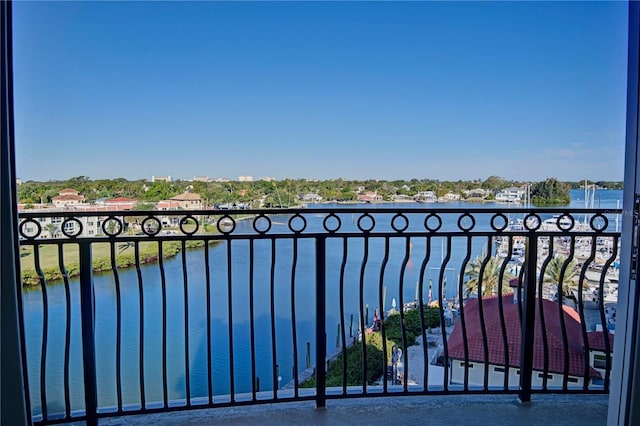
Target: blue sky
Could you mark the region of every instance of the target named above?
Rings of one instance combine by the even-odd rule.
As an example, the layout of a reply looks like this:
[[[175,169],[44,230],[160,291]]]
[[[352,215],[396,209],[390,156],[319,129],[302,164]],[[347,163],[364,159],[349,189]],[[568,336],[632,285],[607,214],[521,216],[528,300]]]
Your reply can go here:
[[[158,2],[17,2],[14,8],[15,91],[17,156],[17,173],[24,180],[62,179],[82,175],[96,179],[122,177],[137,179],[161,174],[187,179],[197,175],[235,178],[240,175],[306,178],[389,179],[425,178],[447,180],[486,178],[493,175],[516,180],[541,180],[552,176],[564,180],[622,180],[625,123],[627,6],[626,2],[494,2],[418,2],[396,3],[372,2]]]

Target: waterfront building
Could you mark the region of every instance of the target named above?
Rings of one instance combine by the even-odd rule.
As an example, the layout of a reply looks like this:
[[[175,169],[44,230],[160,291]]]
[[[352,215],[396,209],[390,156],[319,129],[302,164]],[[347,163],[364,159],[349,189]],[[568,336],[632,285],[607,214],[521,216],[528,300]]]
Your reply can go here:
[[[463,306],[466,330],[458,323],[448,341],[449,356],[451,368],[450,380],[452,384],[463,384],[465,371],[467,368],[469,385],[483,386],[486,366],[489,386],[503,386],[507,373],[509,386],[517,386],[519,382],[521,355],[521,333],[520,308],[516,298],[512,294],[502,296],[503,316],[500,316],[499,297],[495,296],[480,299],[471,299]],[[564,376],[566,371],[568,387],[582,387],[584,383],[585,361],[590,361],[589,380],[601,380],[605,375],[604,365],[606,358],[603,332],[588,333],[589,353],[585,353],[580,315],[571,307],[563,305],[561,319],[558,303],[542,298],[536,305],[532,385],[542,387],[546,372],[546,385],[550,387],[563,386]],[[564,363],[563,324],[567,342],[568,364]],[[612,353],[613,337],[609,335],[611,343],[609,347]],[[540,303],[544,320],[542,325]],[[484,322],[484,337],[482,327],[482,318]]]
[[[437,201],[437,197],[434,191],[420,191],[415,195],[414,196],[414,200],[418,201],[419,202],[435,202]]]
[[[460,199],[460,194],[451,192],[448,192],[448,193],[438,199],[438,201],[443,201],[447,202],[452,201],[459,201]]]
[[[323,197],[316,193],[308,193],[302,196],[302,200],[303,202],[312,203],[317,203],[321,201],[322,201]]]
[[[483,199],[488,196],[491,192],[482,188],[476,188],[469,190],[465,191],[465,194],[467,198],[481,198]]]
[[[398,194],[393,196],[393,201],[396,202],[413,202],[414,200],[414,198],[410,196],[402,194]]]
[[[358,201],[365,202],[379,202],[383,200],[383,197],[375,192],[366,192],[362,194],[358,194]]]
[[[526,192],[524,188],[511,187],[502,190],[495,194],[495,200],[499,202],[521,202]]]

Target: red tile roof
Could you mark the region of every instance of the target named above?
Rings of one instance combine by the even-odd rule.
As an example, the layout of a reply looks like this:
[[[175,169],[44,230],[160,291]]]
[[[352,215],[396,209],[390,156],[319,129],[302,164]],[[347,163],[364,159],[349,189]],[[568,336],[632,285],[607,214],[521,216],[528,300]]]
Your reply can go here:
[[[606,350],[604,333],[608,333],[609,347],[609,351],[613,353],[614,335],[610,333],[601,331],[593,331],[587,333],[589,348],[591,350],[607,351]]]
[[[133,199],[124,197],[116,197],[118,198],[114,198],[105,200],[105,203],[136,203],[137,201],[137,199]]]
[[[66,188],[59,191],[59,195],[63,195],[68,194],[78,195],[79,193],[80,192],[76,190],[71,188]]]
[[[548,372],[563,374],[565,370],[561,317],[558,303],[541,298],[548,351]],[[496,365],[506,365],[505,350],[499,308],[498,295],[482,299],[482,307],[487,337],[488,363]],[[583,376],[585,365],[588,360],[585,356],[579,314],[571,308],[563,305],[562,310],[567,337],[569,358],[566,368],[569,375]],[[513,295],[504,295],[503,300],[505,329],[507,340],[508,365],[517,369],[520,365],[521,345],[521,325],[517,303],[513,304]],[[481,325],[478,299],[470,299],[463,308],[468,348],[468,360],[476,362],[485,362],[484,347]],[[544,371],[544,347],[539,303],[541,299],[536,299],[536,312],[534,332],[533,370]],[[458,322],[448,342],[448,354],[451,359],[465,360],[465,354],[461,322]],[[602,376],[591,367],[589,376],[597,378]]]
[[[180,208],[180,204],[178,201],[166,200],[160,200],[156,205],[158,209],[175,209]]]
[[[52,197],[52,201],[84,201],[85,197],[83,196],[71,194],[62,194],[64,195],[60,195]]]

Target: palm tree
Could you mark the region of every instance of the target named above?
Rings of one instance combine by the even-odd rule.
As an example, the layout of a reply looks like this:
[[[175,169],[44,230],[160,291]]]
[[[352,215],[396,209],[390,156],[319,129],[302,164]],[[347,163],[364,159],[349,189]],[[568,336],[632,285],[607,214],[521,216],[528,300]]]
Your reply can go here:
[[[556,256],[550,260],[544,272],[543,283],[552,284],[556,289],[559,282],[562,282],[562,289],[563,297],[575,300],[578,289],[578,269],[576,264],[572,259],[565,268],[564,267],[567,258],[563,256]],[[583,283],[583,288],[588,288],[587,284]],[[564,268],[564,274],[562,277],[561,275]]]
[[[481,284],[482,290],[482,297],[490,296],[498,293],[500,272],[506,259],[504,259],[494,256],[487,259],[482,256],[478,256],[466,266],[465,273],[469,278],[466,284],[466,289],[467,295],[477,295],[479,284]],[[502,281],[502,294],[510,293],[513,291],[509,285],[509,280],[514,277],[510,272],[505,271]],[[479,283],[480,271],[484,262],[487,261],[483,273],[481,283]]]
[[[51,223],[49,223],[45,225],[44,228],[48,233],[49,231],[49,237],[51,238],[55,238],[58,233],[59,233],[60,229],[58,225]]]

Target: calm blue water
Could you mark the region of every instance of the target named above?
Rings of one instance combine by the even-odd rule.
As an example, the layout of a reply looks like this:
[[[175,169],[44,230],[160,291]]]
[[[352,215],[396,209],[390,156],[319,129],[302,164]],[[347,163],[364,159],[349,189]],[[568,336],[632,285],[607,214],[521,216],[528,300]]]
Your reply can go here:
[[[212,357],[214,395],[228,394],[230,390],[229,370],[228,297],[232,300],[235,393],[251,392],[249,274],[250,268],[249,241],[234,241],[230,247],[224,243],[210,248],[212,353],[208,353],[207,346],[205,250],[199,249],[186,252],[188,319],[188,359],[191,397],[207,395],[207,357]],[[363,273],[364,239],[348,239],[344,274],[345,328],[349,334],[350,315],[354,315],[353,330],[357,331],[360,301],[361,272],[364,303],[369,305],[369,320],[375,308],[390,309],[393,297],[399,302],[401,292],[406,303],[416,298],[416,283],[424,279],[423,299],[427,299],[429,281],[437,282],[446,246],[442,238],[432,238],[430,260],[420,274],[427,247],[425,238],[411,238],[409,251],[404,238],[390,240],[389,258],[383,272],[384,239],[370,238],[368,245],[368,258]],[[298,240],[296,269],[292,272],[293,240],[277,241],[275,253],[275,306],[276,354],[283,385],[291,381],[293,364],[292,299],[294,303],[299,372],[305,368],[306,343],[310,341],[312,361],[314,357],[315,307],[315,249],[312,240]],[[116,314],[117,300],[113,273],[94,276],[96,307],[96,338],[99,406],[107,407],[116,405]],[[167,386],[170,399],[185,399],[185,288],[183,277],[182,255],[164,262],[167,302]],[[162,401],[162,288],[158,263],[142,267],[144,350],[144,383],[146,402]],[[273,381],[270,300],[270,269],[273,255],[270,241],[256,241],[254,247],[254,306],[256,373],[261,382],[261,390],[274,389]],[[140,332],[140,289],[135,269],[119,270],[122,314],[122,388],[124,404],[140,404],[139,340]],[[46,379],[47,406],[50,413],[64,411],[63,374],[66,303],[64,284],[50,284],[46,289],[48,312]],[[41,413],[40,390],[40,358],[43,330],[43,294],[40,288],[23,290],[30,389],[33,414]],[[327,241],[327,335],[329,352],[334,351],[339,321],[340,269],[345,254],[342,239]],[[81,409],[84,405],[80,337],[79,281],[70,280],[71,314],[70,386],[72,409]],[[444,274],[449,285],[442,289],[449,299],[456,296],[460,264],[465,255],[466,239],[453,239],[452,244],[452,259],[445,267]],[[622,196],[622,191],[597,191],[593,207],[614,208]],[[475,239],[471,245],[472,259],[487,249],[486,240]],[[309,230],[322,230],[321,219],[315,220],[311,208],[307,210]],[[273,232],[286,231],[287,217],[273,217]],[[584,191],[573,191],[571,207],[584,207]],[[341,218],[343,230],[356,229],[355,218],[345,213]],[[469,204],[404,204],[398,207],[457,207]],[[252,233],[250,221],[238,222],[238,233]],[[379,219],[375,229],[389,229],[389,217]],[[446,219],[442,228],[455,226],[454,222]],[[229,271],[232,278],[232,293],[228,292]],[[380,291],[385,288],[385,298],[381,302]],[[492,204],[477,205],[472,207],[496,207]],[[438,288],[434,286],[432,296],[437,298]],[[231,258],[231,271],[227,265],[227,258]],[[402,268],[406,256],[408,264]]]

